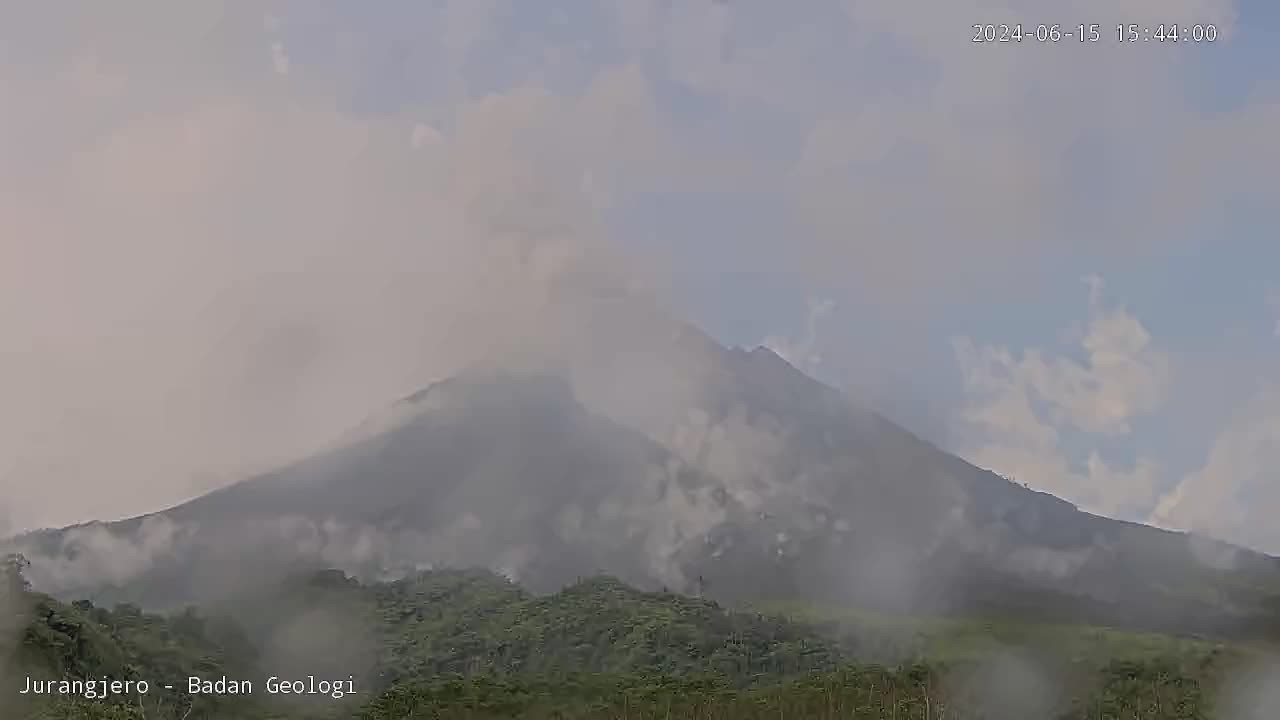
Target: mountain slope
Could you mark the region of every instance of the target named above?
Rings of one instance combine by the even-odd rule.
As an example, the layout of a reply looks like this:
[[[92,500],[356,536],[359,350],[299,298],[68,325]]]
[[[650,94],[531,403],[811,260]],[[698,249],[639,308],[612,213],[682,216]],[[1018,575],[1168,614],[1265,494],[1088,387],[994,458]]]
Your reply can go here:
[[[721,364],[735,369],[709,388],[702,401],[710,415],[691,436],[699,439],[684,456],[702,458],[694,466],[719,477],[751,478],[764,516],[787,537],[775,550],[796,560],[788,565],[811,576],[796,583],[805,595],[828,590],[837,598],[850,596],[890,609],[913,607],[920,611],[1014,613],[1034,617],[1083,617],[1095,622],[1213,632],[1270,615],[1280,570],[1277,559],[1212,541],[1088,514],[1053,496],[1025,488],[943,452],[880,417],[853,406],[836,393],[799,372],[765,349],[727,352]],[[724,470],[742,458],[723,437],[744,436],[737,446],[766,449],[751,454],[751,473]],[[812,577],[815,564],[826,564],[819,580]],[[727,449],[728,459],[717,463],[717,449]]]
[[[385,426],[347,445],[280,470],[223,489],[164,512],[127,521],[42,532],[19,538],[18,548],[32,560],[31,577],[36,584],[68,594],[109,592],[110,596],[173,606],[267,579],[300,567],[337,567],[372,577],[432,566],[487,566],[547,591],[600,569],[645,585],[690,586],[673,557],[695,529],[680,524],[696,521],[683,509],[696,506],[723,516],[733,503],[710,482],[646,436],[588,412],[575,401],[567,384],[553,378],[481,373],[451,378],[403,401]]]
[[[1013,615],[1188,632],[1225,633],[1274,626],[1280,591],[1280,564],[1274,558],[1161,530],[1088,515],[1060,499],[1024,488],[947,454],[796,370],[768,350],[727,350],[692,328],[643,311],[591,334],[599,349],[566,346],[563,361],[539,373],[468,372],[407,398],[334,450],[144,518],[32,534],[17,543],[33,562],[31,577],[43,588],[171,606],[232,592],[300,567],[337,567],[371,578],[432,566],[487,566],[544,592],[602,570],[642,587],[701,593],[732,601],[799,598],[911,612]]]
[[[726,522],[714,534],[719,561],[707,576],[725,593],[745,579],[771,575],[774,592],[865,604],[896,611],[1000,614],[1196,632],[1231,632],[1276,620],[1280,560],[1211,540],[1091,515],[1056,497],[1026,488],[950,455],[805,375],[767,349],[724,349],[696,330],[630,305],[628,323],[599,323],[612,359],[600,373],[596,358],[574,371],[580,394],[592,405],[654,437],[698,469],[725,482],[729,494],[754,515],[747,528]],[[608,378],[621,374],[646,393],[610,394]],[[678,327],[666,335],[651,328]],[[767,574],[759,560],[772,558]]]

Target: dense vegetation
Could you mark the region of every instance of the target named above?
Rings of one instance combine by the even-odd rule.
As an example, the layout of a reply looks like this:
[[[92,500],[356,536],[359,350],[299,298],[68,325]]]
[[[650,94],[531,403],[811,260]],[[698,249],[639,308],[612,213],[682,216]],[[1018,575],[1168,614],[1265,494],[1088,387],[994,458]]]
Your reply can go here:
[[[609,578],[588,578],[553,595],[539,597],[485,571],[434,571],[390,583],[363,585],[335,571],[294,578],[224,610],[237,614],[238,623],[190,610],[161,618],[127,605],[104,610],[84,601],[68,604],[26,589],[15,560],[6,564],[0,656],[5,664],[4,717],[63,720],[216,718],[222,720],[333,718],[372,720],[539,718],[907,718],[1142,718],[1250,718],[1236,710],[1219,712],[1218,689],[1250,661],[1249,653],[1205,643],[1082,629],[1047,629],[923,624],[908,633],[871,618],[823,616],[819,625],[753,612],[729,612],[711,602],[674,594],[639,592]],[[187,696],[187,676],[265,679],[268,674],[296,677],[312,671],[324,677],[354,677],[360,695],[286,705],[258,692],[249,697]],[[28,674],[44,677],[149,679],[153,689],[147,696],[88,701],[72,699],[16,706],[14,681]],[[903,637],[899,660],[889,665],[867,663],[868,653],[884,651],[891,637]],[[1020,646],[994,645],[992,636]]]
[[[0,707],[34,713],[33,717],[104,718],[140,716],[165,718],[171,709],[192,710],[191,717],[238,718],[240,708],[213,698],[200,698],[194,705],[184,692],[188,676],[251,671],[254,666],[257,652],[237,624],[227,618],[206,618],[193,609],[167,617],[145,613],[133,605],[120,605],[108,610],[83,600],[68,604],[29,590],[21,577],[21,560],[11,557],[4,562],[4,582],[0,597],[0,691],[4,695]],[[54,680],[64,678],[93,680],[105,677],[126,681],[147,680],[153,690],[144,697],[117,698],[130,703],[131,708],[114,707],[115,703],[63,702],[41,707],[27,704],[17,691],[25,685],[25,678]],[[162,689],[171,684],[173,692]]]

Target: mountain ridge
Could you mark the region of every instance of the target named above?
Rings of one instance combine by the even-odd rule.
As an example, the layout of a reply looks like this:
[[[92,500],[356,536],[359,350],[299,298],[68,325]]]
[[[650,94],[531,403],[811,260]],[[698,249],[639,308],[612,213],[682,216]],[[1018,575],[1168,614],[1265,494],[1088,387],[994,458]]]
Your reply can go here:
[[[371,576],[437,566],[484,566],[550,591],[577,576],[606,571],[640,587],[661,587],[743,601],[779,594],[920,613],[1012,613],[1221,633],[1271,620],[1273,597],[1280,597],[1280,559],[1163,529],[1092,515],[1057,497],[1015,483],[948,453],[805,374],[767,348],[724,348],[688,324],[667,325],[650,314],[632,322],[665,330],[667,341],[638,349],[618,322],[606,328],[604,351],[585,356],[580,345],[566,348],[564,364],[535,372],[501,369],[466,371],[406,396],[355,434],[350,442],[157,513],[108,524],[86,525],[24,536],[17,542],[33,559],[32,578],[63,592],[102,591],[167,604],[202,598],[222,583],[268,577],[296,563],[337,567]],[[92,557],[118,566],[120,557],[132,560],[111,572],[88,572]],[[1205,563],[1199,542],[1230,562]]]

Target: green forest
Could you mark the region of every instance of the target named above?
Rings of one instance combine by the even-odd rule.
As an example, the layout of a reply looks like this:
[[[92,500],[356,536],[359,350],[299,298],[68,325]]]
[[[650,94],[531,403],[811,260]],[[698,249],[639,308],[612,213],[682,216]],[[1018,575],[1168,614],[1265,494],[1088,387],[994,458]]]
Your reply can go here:
[[[663,592],[641,592],[608,577],[586,578],[554,594],[538,596],[485,571],[436,570],[392,582],[363,584],[335,570],[293,577],[207,613],[193,608],[160,616],[127,604],[104,609],[84,600],[68,603],[32,591],[23,579],[21,558],[6,559],[0,649],[4,718],[59,719],[380,720],[522,718],[884,718],[935,720],[993,718],[1130,719],[1251,718],[1266,682],[1246,682],[1266,654],[1263,648],[1073,626],[1000,625],[977,620],[893,621],[852,612],[727,609],[711,601]],[[148,680],[150,692],[99,699],[21,695],[26,678]],[[357,693],[340,698],[263,693],[268,676],[351,680]],[[253,695],[190,695],[186,684],[191,677],[252,679]]]

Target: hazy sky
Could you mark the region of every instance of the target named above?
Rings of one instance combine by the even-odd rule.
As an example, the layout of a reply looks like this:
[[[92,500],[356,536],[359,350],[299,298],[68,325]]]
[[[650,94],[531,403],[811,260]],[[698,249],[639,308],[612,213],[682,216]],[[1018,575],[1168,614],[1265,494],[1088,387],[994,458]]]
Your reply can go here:
[[[588,256],[663,292],[689,317],[725,343],[773,346],[798,364],[972,461],[1107,514],[1203,530],[1280,554],[1280,483],[1280,282],[1276,278],[1280,151],[1280,7],[1269,0],[868,1],[781,3],[770,0],[175,3],[155,1],[102,4],[0,2],[0,482],[10,529],[151,511],[308,450],[387,403],[539,326],[532,320],[552,278]],[[972,44],[973,23],[1099,24],[1099,42]],[[1116,42],[1116,24],[1214,24],[1216,43]]]

